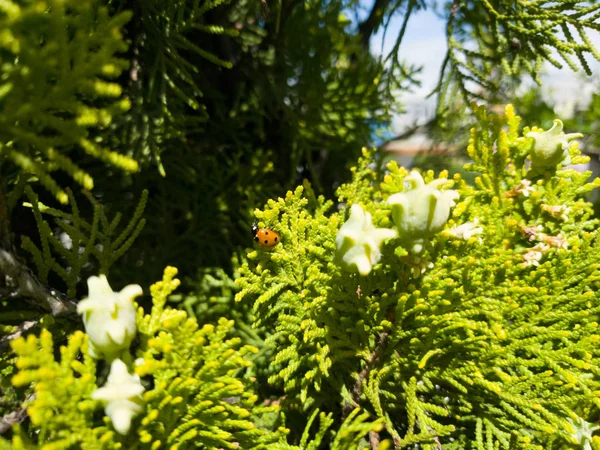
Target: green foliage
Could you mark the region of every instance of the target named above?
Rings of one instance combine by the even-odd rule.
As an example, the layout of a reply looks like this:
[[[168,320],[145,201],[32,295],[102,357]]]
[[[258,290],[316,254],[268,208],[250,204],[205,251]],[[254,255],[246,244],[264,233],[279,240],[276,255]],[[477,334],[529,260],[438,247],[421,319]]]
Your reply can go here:
[[[284,136],[292,160],[284,162],[286,168],[294,171],[299,164],[304,164],[306,173],[319,191],[325,188],[327,193],[332,174],[340,176],[340,172],[348,170],[344,163],[355,160],[361,147],[370,141],[371,130],[366,120],[375,124],[388,124],[392,113],[397,111],[395,96],[406,78],[403,66],[388,71],[383,64],[361,49],[359,40],[347,31],[350,24],[344,3],[316,0],[294,10],[286,25],[286,33],[275,45],[276,56],[285,51],[285,58],[276,58],[273,67],[276,76],[273,88],[280,96],[285,93],[284,106],[276,104],[277,99],[266,105],[268,117],[282,112],[290,123],[295,124]],[[318,150],[328,147],[330,155],[326,162],[320,161]]]
[[[108,213],[132,208],[144,189],[151,191],[145,217],[148,223],[133,247],[111,269],[111,277],[119,283],[130,282],[130,267],[136,267],[136,281],[147,287],[159,274],[160,268],[170,263],[181,268],[185,280],[191,279],[196,273],[221,267],[232,276],[231,256],[250,243],[251,212],[254,208],[308,176],[320,192],[331,192],[334,185],[347,177],[347,166],[357,158],[360,148],[371,140],[373,126],[386,127],[393,112],[400,107],[396,100],[409,71],[397,65],[392,73],[385,65],[360,47],[360,35],[348,19],[355,4],[315,0],[310,4],[269,5],[270,11],[264,11],[261,2],[169,2],[112,0],[108,2],[111,25],[132,14],[134,19],[119,27],[129,44],[127,52],[119,35],[119,54],[124,60],[112,56],[116,69],[113,79],[100,74],[96,77],[112,85],[119,98],[77,95],[76,99],[99,111],[116,100],[131,104],[131,108],[124,114],[85,129],[87,140],[102,148],[139,159],[144,173],[122,176],[83,152],[73,150],[68,156],[94,180],[94,193]],[[14,165],[0,164],[3,191],[17,199],[24,184],[34,180],[27,173],[11,170]],[[34,217],[17,207],[12,213],[12,232],[36,241]],[[98,7],[98,17],[89,20],[90,29],[103,26],[105,9],[99,1],[77,2],[77,8],[87,8],[88,3]],[[52,171],[66,202],[66,188],[79,192],[68,177]],[[85,13],[72,18],[68,1],[63,18],[75,30]],[[95,60],[71,78],[84,77],[101,69]],[[38,138],[46,136],[46,130],[32,130]],[[42,202],[52,207],[51,200],[40,193]],[[158,174],[147,163],[151,160],[159,166]],[[40,159],[40,165],[50,172],[51,167]],[[50,66],[35,71],[41,77]],[[107,31],[102,38],[112,39],[114,35]],[[69,53],[75,41],[67,40]],[[34,26],[27,29],[27,33],[36,34]],[[77,83],[69,81],[68,87],[75,89]],[[49,88],[40,87],[39,92],[50,92]],[[92,223],[92,215],[81,214]]]
[[[440,83],[437,90],[440,96],[440,113],[453,101],[456,94],[461,93],[466,100],[489,98],[510,80],[514,82],[524,73],[528,74],[540,85],[539,76],[545,61],[560,69],[565,63],[574,72],[582,67],[587,75],[592,75],[587,57],[600,61],[600,53],[588,36],[599,31],[597,19],[600,11],[600,4],[584,1],[562,1],[556,2],[532,1],[486,0],[482,2],[468,1],[447,3],[448,19],[447,30],[448,52],[442,67]]]
[[[227,167],[241,158],[250,160],[254,151],[264,152],[276,168],[277,180],[267,189],[285,189],[301,177],[309,176],[329,191],[335,179],[345,172],[345,164],[355,159],[359,148],[370,140],[372,123],[387,125],[396,106],[396,96],[406,76],[398,67],[390,71],[370,54],[362,52],[357,34],[346,16],[347,3],[318,0],[306,5],[294,4],[273,8],[267,15],[259,2],[165,2],[144,1],[135,3],[134,13],[145,20],[129,26],[133,42],[131,47],[133,75],[127,82],[136,99],[133,103],[133,111],[114,127],[111,143],[116,146],[127,146],[139,158],[155,160],[166,149],[191,148],[195,155],[187,155],[192,161],[217,158]],[[124,2],[111,2],[119,7],[128,5]],[[209,115],[210,126],[202,125]]]
[[[0,413],[3,417],[7,414],[18,409],[21,402],[19,396],[11,383],[11,379],[16,371],[14,355],[6,352],[0,357],[0,391],[2,392],[2,396],[0,399]],[[6,329],[10,327],[3,327],[0,333],[0,338],[14,331],[14,327],[10,330]],[[0,440],[0,447],[2,444]]]
[[[17,361],[18,372],[11,380],[16,387],[26,387],[35,383],[35,398],[28,407],[28,412],[32,425],[39,429],[38,443],[53,442],[56,448],[68,448],[76,444],[83,448],[89,448],[101,439],[103,432],[99,430],[89,431],[85,425],[92,422],[96,402],[89,398],[96,387],[94,383],[96,370],[94,362],[87,354],[87,337],[81,332],[76,332],[70,337],[67,345],[61,348],[59,361],[55,360],[52,333],[43,329],[39,338],[33,335],[14,341],[12,345],[13,349],[18,356]],[[17,429],[13,442],[14,448],[30,448],[31,444],[27,435]]]
[[[76,286],[80,280],[84,268],[92,255],[97,261],[97,268],[101,274],[107,274],[111,266],[129,249],[144,227],[146,220],[142,218],[148,194],[145,190],[127,226],[117,236],[116,232],[121,219],[121,213],[117,213],[113,219],[109,221],[102,206],[89,192],[83,191],[93,207],[93,217],[91,223],[81,217],[78,206],[71,191],[67,190],[72,210],[70,214],[41,204],[31,188],[27,186],[26,191],[38,228],[41,249],[27,236],[23,236],[22,247],[31,254],[41,281],[47,282],[49,273],[53,271],[65,282],[67,289],[67,296],[73,298],[76,292]],[[43,218],[42,213],[55,218],[54,222],[57,228],[68,240],[68,246],[61,242],[60,236],[56,237],[50,224]],[[65,262],[65,268],[57,260],[57,256]]]
[[[136,352],[135,372],[140,375],[145,386],[143,414],[136,421],[136,430],[125,436],[115,433],[107,418],[103,420],[95,413],[101,405],[90,396],[106,375],[102,365],[87,356],[87,336],[81,332],[75,332],[61,349],[60,360],[55,360],[52,334],[44,329],[38,339],[35,335],[15,341],[12,346],[18,357],[17,364],[19,371],[13,378],[13,384],[20,387],[35,386],[35,398],[27,407],[33,429],[38,430],[33,436],[23,427],[16,429],[12,442],[14,449],[31,448],[33,444],[54,448],[148,448],[233,448],[265,449],[284,438],[284,429],[268,431],[252,424],[263,416],[274,415],[276,407],[256,405],[256,398],[236,374],[248,364],[245,357],[256,349],[241,343],[239,338],[227,338],[234,323],[223,318],[217,324],[200,327],[194,319],[188,318],[185,312],[165,307],[167,296],[179,285],[174,268],[166,268],[163,280],[152,286],[153,307],[150,315],[138,310],[139,345]],[[354,428],[361,423],[354,421]]]
[[[578,2],[447,1],[449,55],[441,71],[439,124],[446,126],[437,140],[461,144],[464,129],[476,120],[468,146],[470,178],[457,175],[444,185],[461,195],[443,232],[430,232],[417,256],[406,235],[372,246],[374,266],[366,276],[341,271],[334,261],[337,234],[353,204],[369,212],[377,229],[395,227],[387,198],[407,190],[407,170],[392,162],[381,172],[382,158],[365,149],[350,181],[337,189],[338,209],[323,197],[348,178],[347,165],[400,108],[396,96],[416,81],[417,70],[401,62],[398,51],[411,17],[431,2],[377,0],[365,21],[358,22],[365,2],[317,0],[307,2],[70,0],[0,0],[0,251],[12,252],[12,237],[21,238],[27,265],[35,264],[41,282],[27,290],[11,277],[0,276],[0,348],[14,348],[0,357],[0,410],[30,417],[6,434],[14,448],[263,448],[289,450],[395,448],[456,449],[598,449],[599,392],[598,223],[584,197],[600,183],[560,165],[530,171],[534,141],[509,107],[502,117],[489,116],[482,107],[444,122],[473,96],[491,100],[524,71],[536,78],[542,62],[558,57],[586,69],[585,52],[599,59],[586,34],[597,29],[598,5]],[[143,407],[126,436],[119,434],[92,394],[107,381],[108,364],[87,357],[88,341],[72,317],[55,318],[14,306],[36,304],[48,297],[77,297],[79,283],[92,273],[109,273],[115,282],[149,284],[166,265],[181,265],[186,284],[178,297],[170,294],[179,284],[171,267],[151,290],[152,303],[137,310],[138,333],[121,367],[142,377]],[[261,225],[280,234],[282,242],[271,250],[255,247],[246,257],[238,256],[251,241],[249,230],[254,208],[306,178],[311,180],[253,213]],[[404,16],[396,45],[388,57],[378,58],[368,52],[370,37],[396,13]],[[52,198],[28,185],[36,180],[71,209],[69,213],[47,206]],[[148,171],[124,176],[105,163],[137,172],[136,157]],[[573,163],[585,163],[575,144],[565,145]],[[448,173],[422,172],[426,182],[448,177]],[[117,211],[131,211],[132,219],[118,232],[121,216]],[[527,121],[545,127],[542,116]],[[25,192],[31,210],[20,207]],[[166,307],[169,298],[184,310]]]
[[[372,422],[368,422],[369,414],[356,408],[348,415],[335,435],[335,439],[329,444],[329,448],[333,450],[354,449],[371,449],[371,443],[367,442],[364,437],[370,432],[375,432],[380,431],[383,425],[381,421]],[[320,410],[316,409],[309,419],[307,426],[303,435],[298,449],[318,449],[327,428],[333,425],[332,414],[326,415],[322,412],[319,414],[320,424],[319,431],[313,440],[309,441],[307,432],[313,421],[316,417]],[[382,450],[389,448],[390,441],[378,442],[378,448]]]
[[[129,109],[129,100],[122,97],[122,87],[114,81],[127,66],[127,62],[117,56],[127,48],[120,31],[132,15],[125,13],[110,17],[105,7],[99,7],[94,0],[50,0],[46,2],[8,0],[0,5],[0,123],[0,152],[21,170],[37,177],[42,185],[62,203],[67,203],[68,195],[50,173],[60,169],[85,189],[93,188],[93,179],[72,157],[76,146],[87,155],[125,170],[136,172],[137,162],[97,144],[90,137],[90,129],[107,127],[114,116]]]
[[[579,106],[571,119],[565,121],[565,126],[571,129],[576,129],[585,134],[586,135],[585,146],[589,146],[593,149],[597,149],[600,148],[600,132],[599,128],[600,120],[600,93],[594,91],[588,104]]]
[[[314,320],[324,302],[319,290],[324,281],[328,280],[326,275],[331,253],[335,247],[333,240],[340,219],[335,216],[329,220],[323,215],[331,206],[330,202],[325,203],[322,198],[315,200],[310,209],[306,208],[309,202],[303,195],[304,189],[300,186],[294,193],[288,192],[285,198],[269,202],[270,208],[262,214],[258,214],[259,226],[271,227],[280,235],[282,244],[276,247],[277,251],[273,254],[259,250],[248,254],[249,261],[256,270],[250,271],[247,263],[240,270],[242,277],[236,280],[241,289],[235,299],[239,301],[248,296],[254,297],[253,310],[256,317],[255,325],[270,324],[274,332],[268,339],[268,346],[278,343],[274,362],[281,370],[272,374],[270,381],[284,383],[287,392],[296,394],[301,402],[308,405],[314,401],[314,389],[321,390],[320,377],[329,375],[330,361],[328,355],[331,350],[318,339],[323,336],[322,322],[326,317]],[[289,332],[302,325],[304,332],[299,336]],[[300,370],[306,373],[305,377],[297,376]],[[279,266],[287,269],[279,271],[273,271]],[[342,358],[343,354],[339,351],[336,358]],[[272,264],[272,258],[276,258],[277,264]],[[307,260],[311,261],[311,266],[307,268]]]
[[[133,201],[146,189],[150,191],[144,217],[147,224],[132,247],[111,269],[112,276],[122,283],[129,283],[130,267],[139,267],[135,281],[147,287],[156,277],[161,267],[174,263],[180,263],[185,294],[195,287],[199,274],[221,268],[231,277],[235,266],[232,258],[251,242],[252,205],[265,201],[273,191],[274,169],[267,152],[257,150],[251,155],[225,153],[207,154],[195,148],[174,147],[162,155],[162,163],[169,176],[165,179],[156,172],[149,170],[137,177],[136,183],[128,188],[131,196],[118,196],[122,187],[109,181],[105,184],[99,184],[97,188],[105,194],[101,203],[109,210],[122,210],[126,208],[135,208]]]
[[[174,295],[169,298],[169,301],[178,303],[182,301],[181,309],[185,309],[190,317],[194,317],[202,323],[210,321],[215,315],[222,316],[229,312],[234,315],[238,315],[241,311],[232,308],[233,304],[233,298],[237,290],[233,278],[230,277],[224,269],[207,269],[196,275],[190,282],[191,294],[185,295]],[[234,276],[238,271],[234,269]],[[239,323],[235,326],[240,327]],[[237,268],[237,264],[233,266]]]
[[[512,103],[513,103],[516,109],[525,122],[545,129],[551,127],[552,123],[556,116],[553,105],[544,100],[542,95],[542,91],[539,87],[535,87],[516,97]],[[571,128],[576,130],[585,131],[581,128]]]
[[[240,32],[232,27],[219,24],[208,24],[206,18],[213,9],[228,3],[228,0],[203,0],[166,2],[153,0],[136,1],[133,7],[137,22],[130,27],[133,47],[132,74],[129,84],[135,96],[132,111],[115,129],[121,146],[126,144],[135,158],[145,161],[155,159],[164,175],[164,169],[160,163],[160,155],[164,149],[164,143],[172,139],[182,139],[186,134],[197,132],[200,126],[207,118],[206,108],[201,101],[203,94],[199,80],[200,69],[199,56],[220,68],[230,69],[233,63],[222,59],[209,50],[202,48],[207,35],[220,36],[237,36]],[[126,6],[126,2],[112,1],[112,6],[120,8]]]
[[[600,185],[600,180],[586,182],[590,175],[567,168],[551,168],[538,175],[527,170],[534,143],[510,106],[503,116],[488,115],[484,107],[473,107],[479,124],[472,131],[468,152],[473,161],[467,168],[479,174],[471,186],[455,175],[455,186],[461,195],[445,231],[433,237],[419,257],[407,255],[401,237],[383,246],[381,261],[367,277],[344,273],[332,263],[336,234],[345,218],[345,212],[326,213],[331,205],[314,197],[311,190],[302,187],[256,212],[257,219],[280,234],[282,243],[271,250],[261,249],[250,252],[236,283],[241,289],[236,298],[254,305],[255,324],[271,331],[265,343],[275,352],[269,382],[285,391],[285,406],[333,412],[337,421],[355,407],[361,407],[386,425],[381,435],[391,437],[398,448],[419,444],[424,448],[474,449],[514,448],[533,449],[599,445],[597,436],[592,443],[593,424],[598,420],[600,405],[596,396],[600,366],[598,319],[598,278],[600,239],[591,206],[580,197]],[[392,227],[387,197],[405,189],[403,181],[408,172],[392,162],[381,184],[370,166],[371,155],[367,152],[354,173],[353,181],[339,189],[340,199],[366,207],[377,227]],[[587,161],[572,142],[569,151],[574,165]],[[482,234],[465,235],[459,232],[475,220]],[[432,171],[424,173],[425,183],[435,179]]]

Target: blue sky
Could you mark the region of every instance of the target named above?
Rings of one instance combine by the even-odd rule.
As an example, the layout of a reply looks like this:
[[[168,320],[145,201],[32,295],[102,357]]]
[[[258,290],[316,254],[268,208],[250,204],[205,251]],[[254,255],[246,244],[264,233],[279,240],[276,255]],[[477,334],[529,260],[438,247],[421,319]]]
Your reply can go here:
[[[394,119],[393,128],[395,132],[401,131],[403,127],[412,124],[414,120],[429,116],[434,112],[435,104],[435,98],[424,99],[435,86],[438,79],[440,67],[446,52],[445,21],[439,18],[430,10],[415,12],[408,24],[404,40],[399,48],[400,59],[412,64],[424,66],[419,76],[421,87],[413,89],[411,93],[405,94],[400,98],[405,107],[407,113]],[[399,33],[403,17],[398,15],[391,22],[382,48],[386,56],[392,48]],[[377,54],[381,53],[383,30],[379,31],[372,39],[371,46],[373,52]]]
[[[404,40],[400,48],[400,59],[409,63],[424,66],[420,76],[422,83],[421,88],[415,88],[412,93],[404,94],[400,99],[406,110],[406,114],[394,118],[392,126],[394,132],[400,132],[417,119],[424,122],[435,110],[435,98],[425,99],[426,95],[434,88],[438,79],[440,66],[445,55],[446,49],[445,22],[428,9],[414,14],[409,22]],[[600,63],[587,57],[595,74],[592,78],[572,71],[567,67],[560,70],[548,64],[545,69],[547,73],[542,77],[544,94],[555,103],[560,114],[569,114],[574,106],[574,101],[589,98],[595,81],[597,86],[600,81]],[[403,19],[400,14],[391,21],[383,46],[385,55],[390,51],[399,32]],[[380,54],[384,30],[380,30],[372,39],[371,48],[374,53]],[[600,48],[600,35],[589,35],[593,42]],[[533,85],[532,81],[526,79],[526,85]]]

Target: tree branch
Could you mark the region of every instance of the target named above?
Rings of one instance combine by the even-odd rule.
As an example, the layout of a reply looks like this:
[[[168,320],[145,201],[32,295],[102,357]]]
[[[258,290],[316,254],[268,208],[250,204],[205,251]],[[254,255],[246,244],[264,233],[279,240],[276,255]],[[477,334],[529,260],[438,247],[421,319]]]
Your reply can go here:
[[[27,417],[26,406],[19,409],[11,412],[0,418],[0,435],[1,435],[8,431],[14,424],[23,422]],[[25,405],[35,399],[35,393],[31,393],[22,404]]]
[[[26,321],[19,325],[14,333],[4,336],[0,340],[0,354],[4,353],[8,348],[11,341],[20,337],[26,332],[35,327],[39,325],[39,320],[33,320],[31,321]]]
[[[361,36],[362,47],[367,50],[369,49],[370,38],[382,22],[384,14],[391,1],[392,0],[376,0],[367,19],[359,24],[358,29]]]
[[[370,372],[377,362],[387,343],[389,332],[386,330],[381,332],[378,338],[376,347],[371,354],[364,368],[361,370],[353,388],[351,394],[352,399],[358,404],[363,390],[363,382],[367,379]]]
[[[379,448],[380,442],[380,438],[378,433],[374,431],[370,431],[369,434],[369,439],[370,445],[372,450],[378,450]]]
[[[60,293],[50,290],[36,279],[29,271],[29,269],[18,261],[12,253],[0,248],[0,276],[4,278],[6,282],[15,286],[15,296],[23,297],[26,301],[35,307],[50,313],[53,317],[66,316],[76,316],[76,303],[63,297]]]
[[[378,361],[387,344],[389,334],[389,330],[384,330],[379,334],[376,345],[365,365],[359,374],[353,387],[350,393],[350,395],[352,402],[346,402],[342,408],[342,414],[343,418],[347,417],[349,413],[359,405],[363,390],[363,383],[368,377],[371,371]]]

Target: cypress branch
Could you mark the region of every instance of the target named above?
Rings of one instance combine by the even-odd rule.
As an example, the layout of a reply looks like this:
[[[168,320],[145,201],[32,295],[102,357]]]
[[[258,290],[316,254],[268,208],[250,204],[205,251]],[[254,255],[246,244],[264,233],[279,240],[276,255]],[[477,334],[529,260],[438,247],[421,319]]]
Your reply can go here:
[[[31,206],[37,224],[41,242],[41,251],[27,236],[23,238],[22,247],[31,254],[36,265],[40,278],[45,282],[51,270],[63,279],[67,287],[67,297],[73,298],[84,267],[92,255],[97,260],[100,273],[107,274],[110,268],[127,250],[133,243],[145,225],[145,219],[141,218],[145,208],[148,192],[144,191],[130,221],[123,231],[115,239],[113,235],[121,217],[120,213],[109,223],[103,208],[89,192],[83,191],[93,207],[93,215],[91,223],[81,217],[77,203],[71,191],[67,191],[71,207],[71,214],[47,207],[39,202],[37,196],[28,185],[25,192],[30,201],[26,206]],[[43,218],[42,213],[55,217],[55,224],[69,239],[67,247],[56,237],[47,221]],[[64,268],[59,262],[65,262]],[[52,255],[57,254],[59,260]]]
[[[2,46],[6,53],[1,70],[4,88],[0,100],[0,148],[7,157],[24,171],[37,176],[42,186],[52,193],[60,203],[67,204],[68,196],[51,175],[52,165],[63,171],[85,188],[92,188],[92,178],[66,155],[79,146],[94,157],[103,159],[115,166],[128,171],[137,171],[137,163],[131,159],[97,146],[91,152],[87,137],[90,128],[99,124],[108,125],[114,115],[121,113],[128,108],[128,103],[121,101],[121,87],[105,78],[118,76],[125,67],[124,63],[117,55],[127,49],[119,30],[131,17],[127,12],[109,19],[105,7],[97,8],[93,0],[63,2],[51,0],[41,8],[31,2],[21,5],[8,0],[0,12],[0,26],[7,38]],[[106,107],[98,106],[97,99],[105,103]],[[71,39],[70,33],[74,33],[75,38]]]

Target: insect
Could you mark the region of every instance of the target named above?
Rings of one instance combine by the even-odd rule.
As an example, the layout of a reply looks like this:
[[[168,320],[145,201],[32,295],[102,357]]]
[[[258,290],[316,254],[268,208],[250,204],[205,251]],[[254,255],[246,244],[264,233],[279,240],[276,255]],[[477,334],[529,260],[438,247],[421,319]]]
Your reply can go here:
[[[275,246],[280,243],[280,238],[278,234],[271,230],[264,228],[260,228],[255,224],[253,224],[252,229],[255,241],[265,248],[271,248]]]

